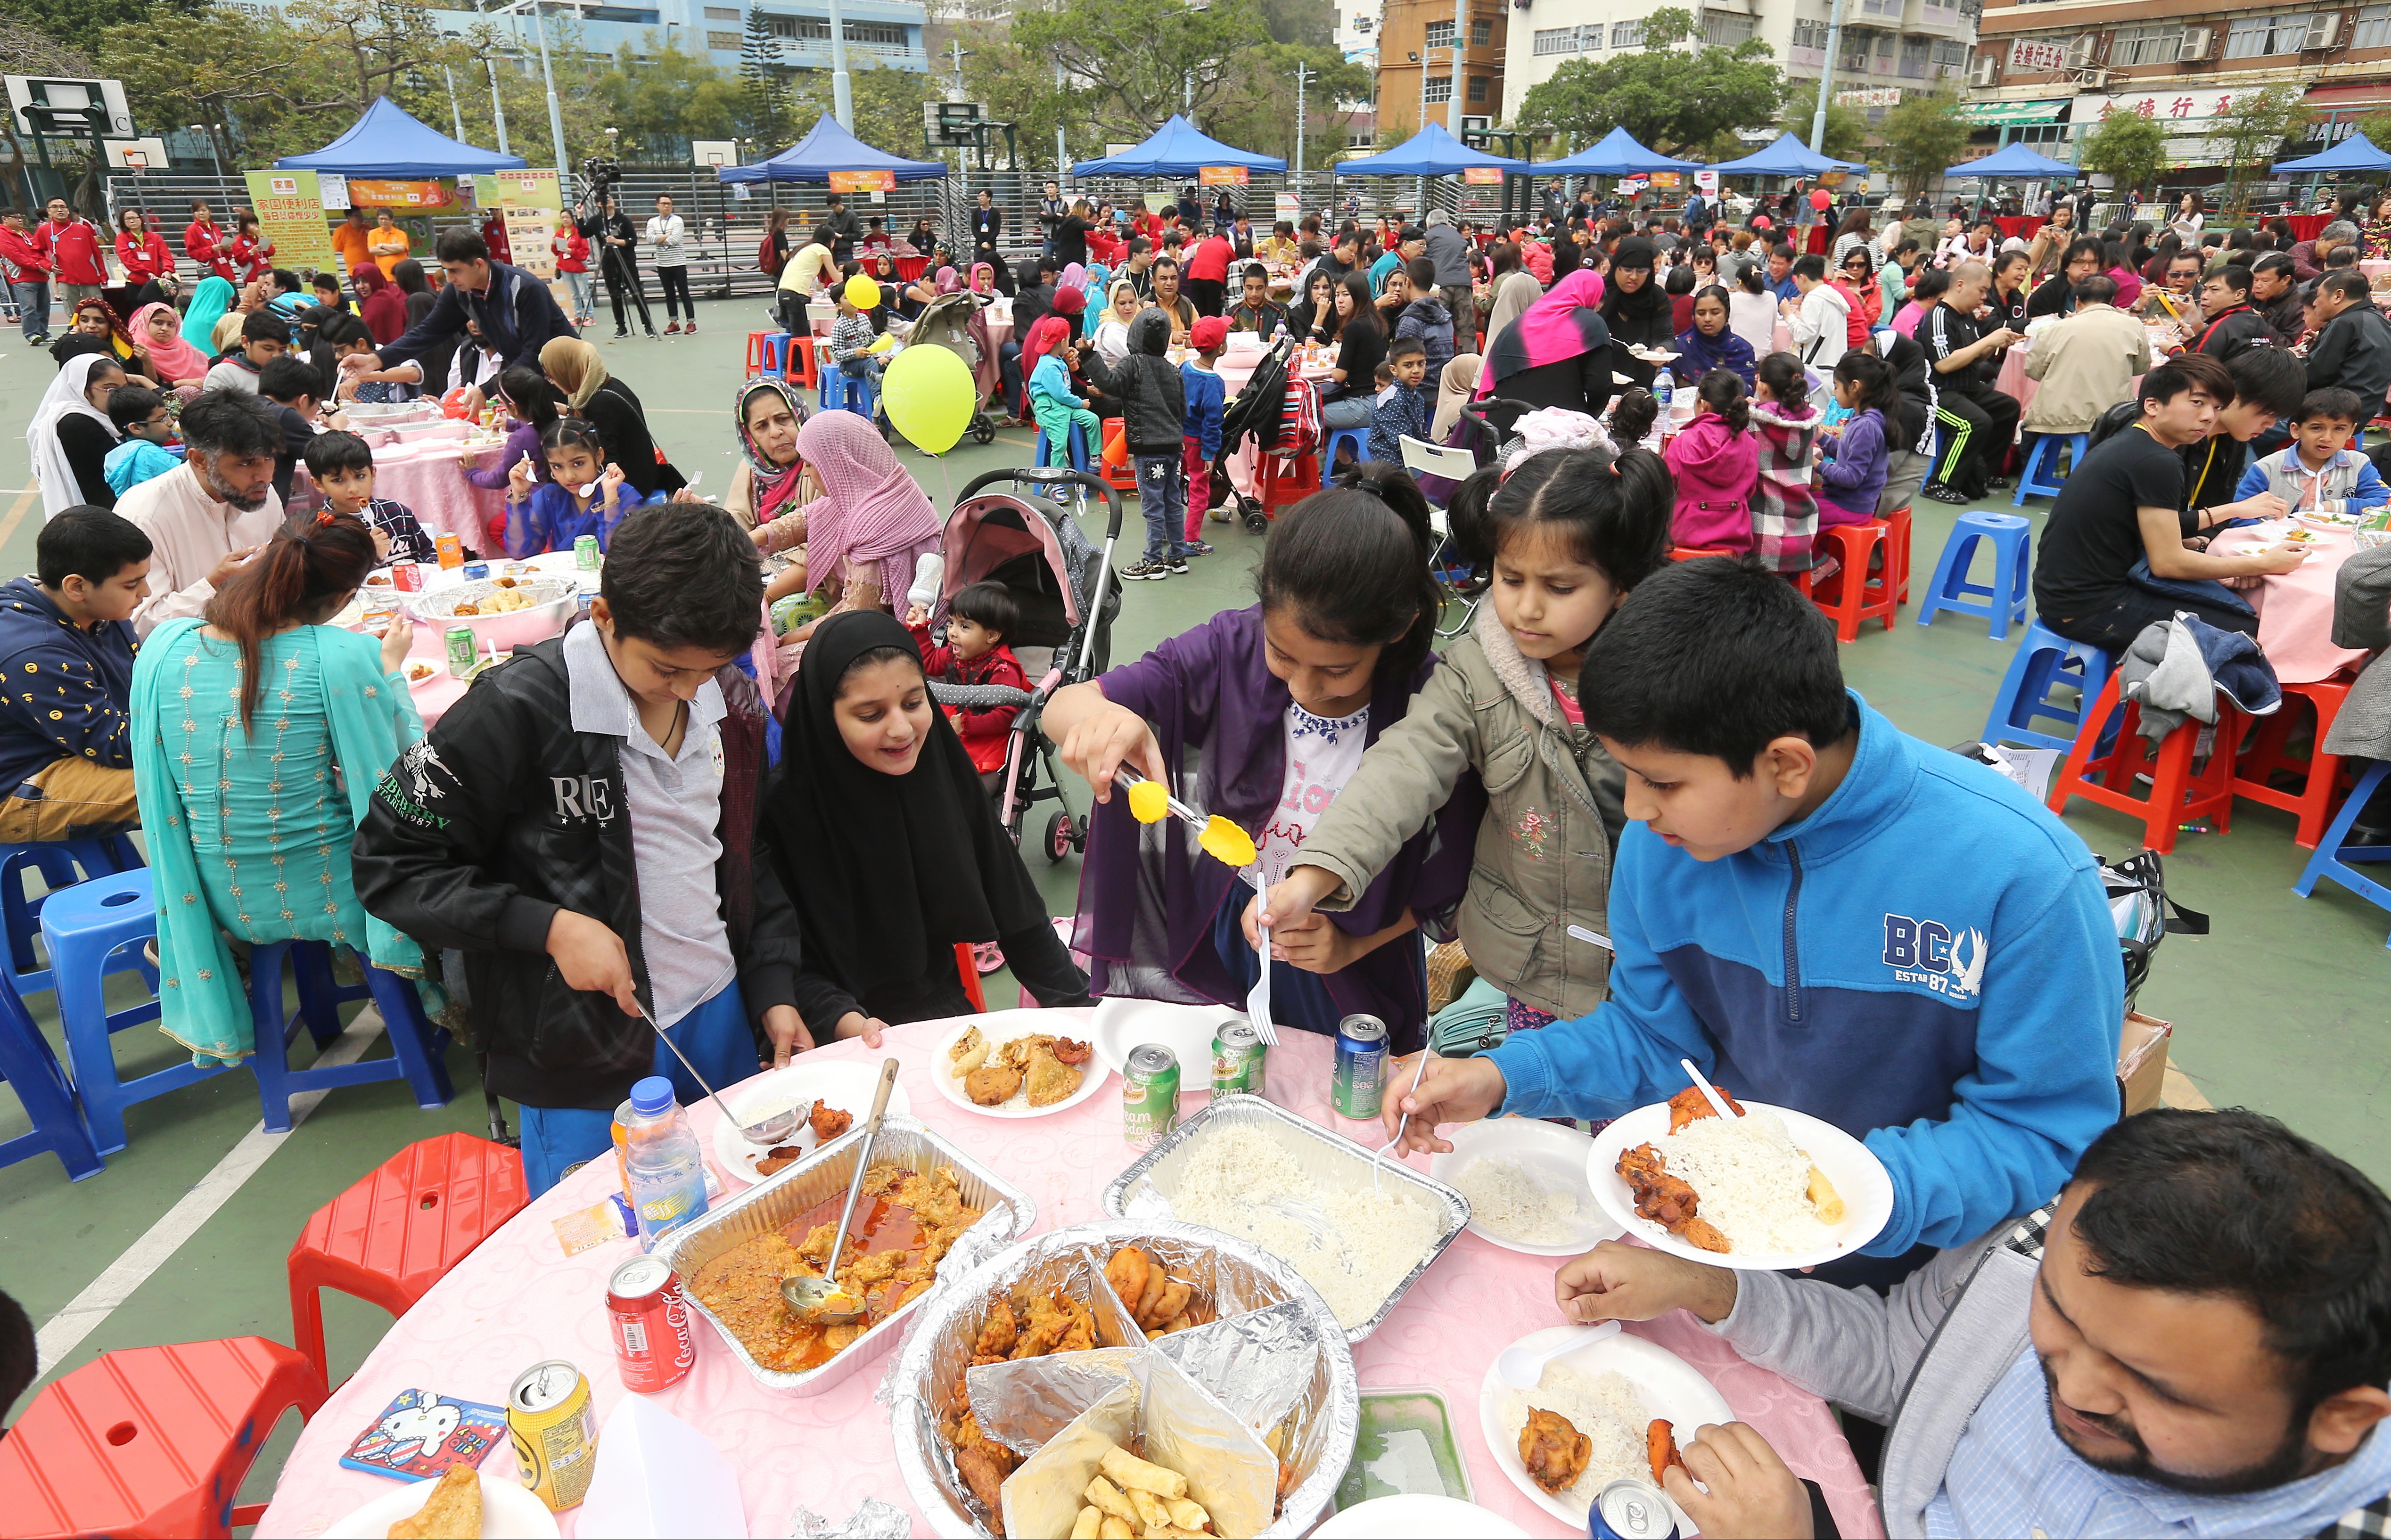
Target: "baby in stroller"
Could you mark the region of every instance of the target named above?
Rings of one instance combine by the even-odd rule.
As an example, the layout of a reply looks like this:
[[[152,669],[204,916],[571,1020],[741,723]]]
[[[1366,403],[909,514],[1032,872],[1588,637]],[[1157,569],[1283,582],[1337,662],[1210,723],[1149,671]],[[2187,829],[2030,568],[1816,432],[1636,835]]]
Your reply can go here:
[[[996,581],[972,582],[955,593],[948,604],[945,645],[932,641],[928,614],[921,604],[911,605],[904,621],[921,652],[924,671],[931,679],[953,685],[1002,686],[1027,691],[1029,681],[1005,639],[1018,631],[1022,609],[1012,589]],[[980,709],[961,705],[944,707],[988,793],[994,797],[1001,791],[1014,721],[1022,708],[1016,705],[993,705]]]

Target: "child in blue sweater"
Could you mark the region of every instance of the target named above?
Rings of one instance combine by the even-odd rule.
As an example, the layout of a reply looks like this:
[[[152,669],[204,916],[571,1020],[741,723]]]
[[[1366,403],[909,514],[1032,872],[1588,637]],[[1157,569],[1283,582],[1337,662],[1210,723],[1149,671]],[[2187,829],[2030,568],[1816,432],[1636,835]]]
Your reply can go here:
[[[2274,492],[2293,512],[2361,516],[2391,500],[2391,495],[2372,459],[2349,446],[2364,408],[2356,394],[2335,386],[2308,391],[2291,426],[2293,444],[2252,462],[2236,490],[2236,500],[2245,500],[2266,492]]]
[[[1614,858],[1608,909],[1613,951],[1608,1001],[1588,1016],[1511,1037],[1489,1054],[1432,1063],[1416,1094],[1404,1093],[1412,1067],[1389,1067],[1383,1115],[1389,1132],[1410,1111],[1409,1147],[1445,1151],[1432,1126],[1497,1115],[1612,1118],[1686,1089],[1681,1055],[1734,1094],[1806,1112],[1862,1140],[1888,1170],[1893,1191],[1890,1221],[1859,1252],[1816,1270],[1822,1281],[1887,1287],[1946,1249],[2031,1211],[2057,1192],[2085,1148],[2120,1115],[2113,1068],[2125,1003],[2118,944],[2094,860],[2080,839],[2022,789],[1989,769],[1907,736],[1842,685],[1831,625],[1774,572],[1717,558],[1674,564],[1648,578],[1585,648],[1581,676],[1604,682],[1581,697],[1586,725],[1625,770],[1626,828]]]
[[[1225,384],[1216,370],[1216,362],[1226,343],[1227,322],[1223,317],[1207,317],[1196,320],[1189,334],[1194,356],[1181,364],[1184,401],[1183,463],[1187,487],[1185,532],[1188,555],[1208,555],[1215,549],[1200,538],[1202,523],[1210,503],[1210,471],[1221,453],[1225,396]]]
[[[592,424],[579,418],[563,418],[550,424],[541,437],[552,480],[535,483],[528,454],[510,467],[506,504],[505,549],[509,557],[519,560],[548,552],[574,550],[579,535],[596,536],[602,552],[622,517],[641,501],[636,488],[628,486],[620,467],[609,460],[601,435]]]
[[[1835,403],[1849,413],[1837,426],[1821,430],[1814,475],[1821,528],[1867,523],[1875,517],[1877,503],[1890,473],[1886,436],[1887,415],[1894,404],[1894,382],[1888,364],[1867,354],[1846,353],[1832,375]]]
[[[1392,383],[1373,398],[1371,429],[1367,440],[1367,456],[1372,460],[1402,464],[1401,438],[1406,435],[1428,443],[1435,403],[1424,385],[1427,363],[1426,348],[1417,338],[1398,338],[1389,346],[1385,362],[1392,376]]]

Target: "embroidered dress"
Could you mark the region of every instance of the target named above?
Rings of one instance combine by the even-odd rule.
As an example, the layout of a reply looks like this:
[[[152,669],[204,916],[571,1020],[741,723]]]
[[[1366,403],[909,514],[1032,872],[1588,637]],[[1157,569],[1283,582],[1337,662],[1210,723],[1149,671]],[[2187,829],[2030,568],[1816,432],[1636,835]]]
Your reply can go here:
[[[208,638],[196,616],[164,622],[143,644],[131,682],[135,772],[158,898],[161,1029],[193,1052],[195,1063],[237,1063],[253,1050],[252,1016],[223,931],[257,945],[301,938],[349,946],[390,971],[420,977],[424,964],[419,944],[362,910],[352,882],[349,848],[378,782],[423,731],[405,683],[381,669],[379,640],[328,626],[300,626],[259,643],[264,682],[246,735],[239,716],[241,657],[237,643]]]

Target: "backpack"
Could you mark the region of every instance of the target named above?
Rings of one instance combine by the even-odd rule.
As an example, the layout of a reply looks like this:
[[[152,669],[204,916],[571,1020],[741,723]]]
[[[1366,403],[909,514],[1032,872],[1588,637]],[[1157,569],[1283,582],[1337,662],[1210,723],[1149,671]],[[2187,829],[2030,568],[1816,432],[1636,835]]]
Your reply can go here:
[[[2146,850],[2113,865],[2098,855],[2101,880],[2117,929],[2126,979],[2126,1003],[2129,1011],[2149,972],[2151,958],[2166,934],[2208,935],[2210,928],[2209,915],[2186,909],[2166,895],[2161,858],[2155,851]]]
[[[768,234],[759,244],[756,265],[758,270],[776,277],[773,262],[773,249],[774,243],[772,238]]]

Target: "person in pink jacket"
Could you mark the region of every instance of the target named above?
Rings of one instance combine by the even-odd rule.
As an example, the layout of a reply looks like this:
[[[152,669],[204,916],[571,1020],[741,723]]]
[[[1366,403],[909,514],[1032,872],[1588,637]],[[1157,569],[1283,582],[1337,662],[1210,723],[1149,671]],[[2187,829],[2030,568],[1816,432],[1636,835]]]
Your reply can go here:
[[[1663,457],[1675,480],[1676,498],[1673,518],[1673,538],[1677,547],[1744,552],[1753,546],[1753,528],[1749,501],[1756,472],[1756,448],[1747,430],[1749,408],[1742,379],[1732,369],[1715,369],[1705,374],[1695,388],[1700,408],[1689,426],[1669,441]]]

